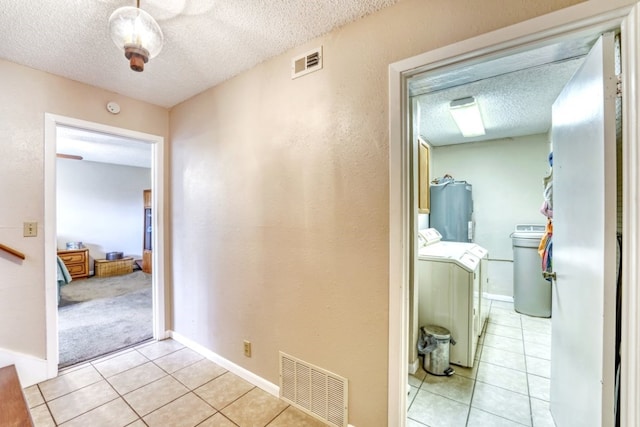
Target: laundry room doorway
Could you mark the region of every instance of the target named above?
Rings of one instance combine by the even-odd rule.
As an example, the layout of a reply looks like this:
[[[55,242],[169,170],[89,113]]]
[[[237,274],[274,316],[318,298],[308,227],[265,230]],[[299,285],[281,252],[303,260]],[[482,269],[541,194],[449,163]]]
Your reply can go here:
[[[600,327],[594,326],[600,336],[595,352],[592,345],[587,351],[598,354],[599,359],[600,369],[594,368],[594,378],[598,377],[593,386],[584,386],[583,390],[590,389],[590,391],[580,395],[584,399],[577,399],[575,393],[572,397],[574,402],[569,402],[566,392],[562,391],[563,385],[551,390],[551,407],[558,426],[569,425],[564,413],[570,413],[578,408],[584,409],[595,406],[589,422],[593,422],[597,425],[614,425],[614,397],[613,389],[615,373],[613,357],[615,344],[610,341],[610,337],[615,337],[615,308],[612,304],[616,298],[615,282],[616,270],[615,249],[616,243],[616,221],[601,221],[602,226],[594,225],[591,218],[591,226],[588,230],[602,237],[597,244],[600,249],[594,259],[591,259],[591,267],[594,261],[601,267],[600,273],[595,273],[602,286],[600,290],[593,293],[598,295],[599,300],[595,304],[599,310],[586,310],[582,312],[589,316],[582,320],[591,326],[599,324],[590,322],[600,315],[604,320]],[[475,82],[491,77],[491,73],[502,76],[528,68],[534,68],[543,65],[543,63],[531,63],[523,65],[522,59],[526,58],[526,54],[534,49],[550,47],[556,43],[556,47],[566,48],[569,54],[563,58],[556,58],[548,63],[561,63],[573,60],[579,57],[585,58],[586,52],[575,56],[569,52],[578,45],[588,46],[587,52],[593,46],[598,44],[597,39],[606,30],[615,30],[619,24],[619,20],[617,24],[608,23],[593,27],[590,31],[582,31],[577,39],[568,36],[558,37],[555,41],[547,38],[537,46],[529,43],[527,47],[515,48],[511,45],[508,53],[502,52],[492,57],[486,54],[486,51],[476,54],[483,59],[476,58],[465,61],[458,61],[454,55],[446,60],[439,56],[440,52],[432,54],[431,59],[427,53],[422,59],[422,66],[416,61],[408,61],[398,66],[397,70],[412,70],[405,72],[409,75],[403,75],[400,71],[396,77],[400,80],[405,79],[409,91],[405,94],[396,94],[397,108],[409,112],[416,107],[416,103],[412,100],[411,87],[412,80],[418,76],[426,76],[430,73],[440,73],[438,77],[429,82],[424,86],[433,93],[445,91],[448,87],[434,87],[433,80],[443,85],[451,84],[451,87],[461,87],[468,83]],[[402,357],[397,361],[401,367],[399,372],[406,370],[410,371],[415,364],[414,339],[417,334],[417,318],[412,314],[416,304],[415,300],[410,303],[410,296],[413,297],[416,281],[414,270],[416,262],[417,242],[415,235],[416,230],[421,226],[417,217],[413,212],[417,210],[413,202],[416,198],[417,185],[411,183],[409,178],[406,182],[401,180],[403,191],[412,196],[407,199],[413,201],[411,205],[404,208],[409,213],[409,217],[413,219],[402,227],[395,228],[392,220],[391,240],[392,244],[391,264],[390,266],[392,281],[394,277],[405,277],[407,286],[406,292],[399,303],[405,309],[400,309],[399,313],[405,313],[403,322],[407,327],[401,329],[407,333],[400,339],[401,355],[409,357]],[[599,211],[600,207],[613,205],[613,211],[607,213],[607,218],[611,219],[618,217],[615,207],[616,193],[615,183],[616,167],[616,155],[615,126],[608,125],[604,126],[610,135],[613,129],[614,140],[606,143],[602,142],[600,147],[604,147],[604,151],[599,152],[593,157],[598,159],[601,169],[599,173],[596,168],[595,174],[600,176],[602,181],[606,183],[604,187],[594,187],[597,192],[593,194],[597,201],[597,206],[583,206],[583,210],[592,208]],[[401,170],[405,171],[405,177],[412,177],[412,167],[416,167],[417,161],[412,161],[413,156],[417,154],[418,135],[423,136],[420,120],[410,120],[411,113],[406,113],[405,118],[400,122],[411,123],[406,134],[411,136],[404,140],[407,146],[399,148],[396,166],[401,164]],[[592,327],[589,331],[582,330],[580,333],[567,331],[572,328],[565,325],[566,329],[553,338],[552,353],[559,354],[558,359],[566,358],[567,362],[559,362],[556,366],[567,366],[572,363],[575,365],[575,353],[571,353],[562,348],[562,342],[557,342],[557,339],[562,341],[560,335],[569,333],[573,334],[577,333],[579,338],[571,342],[580,346],[589,344],[588,334],[594,330]],[[555,168],[561,168],[562,162],[567,162],[566,165],[577,166],[576,170],[570,173],[585,173],[585,168],[580,166],[582,162],[573,150],[577,148],[572,148],[562,154],[556,154],[562,157],[558,160],[554,157],[560,164],[555,163]],[[565,277],[561,277],[559,271],[555,271],[557,279],[555,287],[560,287],[559,281],[567,284],[568,276],[580,277],[577,273],[581,270],[574,265],[564,272]],[[569,185],[575,193],[581,182],[589,182],[579,180],[577,175],[570,176],[565,175],[563,179],[566,184],[559,192],[566,191]],[[566,305],[562,303],[562,295],[554,294],[554,309],[558,315],[558,321],[567,320],[562,313]],[[399,248],[394,256],[394,243],[397,237],[394,233],[406,230],[407,235],[400,239],[405,242],[407,248],[404,252]],[[570,384],[572,375],[566,372],[560,372],[552,368],[554,375],[560,378],[556,383],[564,382],[569,388],[575,384]],[[500,62],[513,55],[521,55],[517,61],[512,61],[508,66],[514,67],[509,70],[496,68],[496,61]],[[571,246],[574,250],[577,246],[580,253],[580,248],[587,248],[586,243],[580,240],[575,240],[577,236],[573,235],[570,245],[566,240],[562,244],[565,248]],[[578,106],[574,105],[569,111],[573,112],[559,122],[569,123],[578,117],[585,116],[576,110]],[[559,257],[559,265],[562,265],[562,260],[567,256],[562,254],[562,249],[558,249],[559,243],[555,242],[555,255]],[[402,402],[405,398],[405,393],[402,389],[406,387],[406,376],[404,382],[398,378],[399,390]],[[401,182],[394,181],[399,175],[394,176],[392,172],[391,181],[392,194],[391,201],[392,205],[394,201],[393,187]],[[437,148],[431,151],[432,165],[438,161]],[[561,132],[551,131],[550,135],[559,141],[562,139]],[[621,209],[625,209],[626,204],[623,196],[619,197]],[[541,184],[543,176],[539,176],[540,187],[535,190],[542,196]],[[424,115],[426,109],[424,105],[419,105],[420,115]],[[505,206],[501,204],[495,204],[494,209],[504,210]],[[585,231],[583,224],[577,237],[584,235]],[[628,174],[629,169],[619,171],[621,176]],[[459,83],[464,79],[465,73],[468,73],[468,82]],[[393,405],[390,400],[390,421],[393,411]],[[487,72],[484,76],[478,78],[478,72]],[[514,138],[510,135],[502,135],[503,139]],[[593,399],[602,403],[599,405],[593,405]],[[585,99],[573,94],[572,99]],[[392,318],[394,313],[393,308],[394,298],[392,294]],[[569,201],[575,194],[565,196]],[[591,392],[597,393],[587,398],[586,395]],[[454,75],[457,79],[456,84],[452,84]],[[391,330],[397,330],[392,321]],[[393,149],[390,163],[394,162]],[[591,270],[590,266],[586,264],[582,267]],[[553,140],[554,151],[558,148]],[[466,57],[475,57],[467,52]],[[566,216],[558,221],[567,221]],[[455,63],[455,65],[446,66],[447,63]],[[423,72],[415,72],[422,67]],[[447,83],[447,75],[452,76]],[[556,323],[554,319],[554,328],[558,329]],[[393,92],[391,97],[393,105],[394,96]],[[435,119],[429,124],[434,126]],[[435,64],[430,67],[423,64]],[[567,211],[567,205],[561,208]],[[594,253],[587,249],[585,253]],[[604,386],[598,386],[601,380]],[[624,141],[625,146],[631,142]],[[623,411],[625,406],[624,401],[622,405]],[[563,226],[564,230],[571,228]],[[615,123],[615,119],[608,122]],[[557,229],[558,223],[553,225]],[[586,38],[591,40],[585,43]],[[627,14],[622,14],[623,19]],[[547,156],[543,156],[545,162]],[[580,246],[583,242],[586,246]],[[391,364],[389,370],[393,370]],[[404,425],[405,421],[398,425]],[[431,167],[432,171],[437,168]],[[402,262],[398,257],[405,260]],[[559,326],[561,332],[563,327]],[[552,377],[552,388],[554,382]],[[458,98],[451,98],[450,101]],[[426,141],[430,142],[427,136]],[[625,34],[623,29],[623,39]],[[556,117],[556,122],[560,119]],[[394,136],[392,131],[392,141]],[[506,62],[511,62],[507,59]]]
[[[494,415],[523,423],[550,419],[544,412],[553,396],[562,396],[562,390],[550,390],[562,380],[553,381],[551,366],[565,365],[555,376],[561,378],[568,377],[574,366],[572,352],[558,351],[570,338],[590,336],[594,324],[603,317],[603,301],[580,301],[585,296],[604,295],[603,285],[615,283],[612,259],[607,263],[609,280],[589,284],[589,277],[606,277],[604,271],[578,280],[593,291],[585,295],[576,288],[566,294],[573,273],[563,276],[564,286],[555,287],[542,276],[541,261],[530,273],[534,285],[544,289],[546,312],[538,313],[513,305],[514,285],[522,286],[520,278],[514,277],[515,266],[511,235],[518,224],[536,224],[543,231],[548,220],[539,209],[543,199],[543,177],[552,177],[555,185],[561,178],[559,189],[554,192],[554,210],[560,216],[553,224],[564,240],[554,245],[554,260],[582,260],[581,253],[615,254],[615,223],[589,218],[590,226],[581,225],[570,240],[563,236],[580,217],[611,208],[606,217],[616,218],[616,202],[603,203],[602,194],[616,196],[615,186],[607,191],[595,184],[615,181],[615,131],[605,146],[614,150],[607,156],[602,155],[605,144],[600,141],[590,149],[568,148],[555,128],[568,120],[559,115],[556,98],[567,91],[569,80],[575,87],[584,69],[593,40],[587,39],[580,51],[570,50],[551,61],[461,85],[420,94],[420,88],[433,86],[432,81],[443,76],[420,76],[408,86],[416,92],[411,99],[422,115],[412,115],[421,144],[429,144],[432,176],[439,184],[432,184],[432,196],[449,189],[449,199],[458,187],[473,195],[473,217],[462,216],[459,226],[452,219],[464,208],[463,204],[442,205],[447,199],[431,197],[431,216],[418,214],[417,228],[432,227],[442,234],[442,240],[475,243],[489,252],[484,268],[465,264],[464,252],[452,254],[449,242],[421,247],[414,271],[418,285],[413,296],[418,315],[413,315],[414,329],[436,322],[448,329],[457,343],[450,350],[450,359],[459,377],[445,382],[420,372],[410,380],[413,384],[408,417],[431,425],[430,415],[423,408],[434,405],[434,394],[449,398],[455,390],[463,395],[461,402],[470,403],[469,424]],[[470,97],[481,106],[488,128],[482,136],[467,138],[459,134],[451,118],[437,111],[454,100]],[[593,383],[600,386],[603,354],[612,355],[612,351],[602,353],[590,369],[581,368],[567,384],[572,385],[594,373]],[[437,267],[459,255],[459,261],[448,269],[462,269],[469,274],[448,274],[460,281],[447,283],[447,276],[436,276]],[[607,237],[607,250],[586,246],[584,233],[588,228],[595,237],[599,227]],[[581,353],[597,355],[592,349],[594,341],[578,338],[571,345]],[[499,393],[511,403],[504,408],[494,408],[483,395]],[[594,268],[591,260],[589,266],[564,266],[559,270],[581,272]],[[607,56],[613,76],[613,34],[607,40],[610,50]],[[548,160],[554,148],[558,150],[554,158],[557,173],[553,178]],[[605,159],[614,159],[607,171],[614,175],[605,180]],[[449,294],[445,290],[465,287],[467,294]],[[539,318],[550,316],[552,295],[555,301],[555,316],[550,320]],[[585,97],[574,93],[569,98],[585,105]],[[467,313],[457,307],[462,298],[469,303]],[[566,331],[576,319],[583,329]],[[615,342],[600,343],[601,348],[614,350]],[[471,349],[461,365],[460,353],[465,348]],[[545,54],[538,50],[527,54],[541,59]],[[575,200],[576,194],[585,195],[590,202]],[[615,106],[610,104],[610,119],[614,121]],[[552,337],[565,337],[552,347]],[[539,237],[531,256],[538,258],[537,249]],[[581,187],[587,187],[577,193],[566,189]],[[600,418],[601,414],[589,414],[586,419]],[[588,140],[582,136],[580,147],[584,148]],[[579,305],[568,310],[564,307],[573,302]],[[573,407],[569,413],[588,411]],[[471,280],[479,277],[481,283],[475,286]],[[612,396],[614,391],[609,390],[601,396]],[[438,248],[442,248],[442,259],[437,256]],[[603,44],[596,39],[595,50]],[[555,45],[555,55],[563,49]],[[558,330],[552,335],[552,322]],[[571,246],[571,257],[564,253]],[[613,376],[605,383],[613,385]],[[571,220],[564,216],[569,209]],[[482,320],[489,315],[487,326]],[[592,94],[586,99],[599,99]],[[596,182],[585,184],[597,176]],[[445,224],[439,217],[449,218]],[[608,316],[615,318],[615,309]],[[448,385],[454,389],[441,390]]]

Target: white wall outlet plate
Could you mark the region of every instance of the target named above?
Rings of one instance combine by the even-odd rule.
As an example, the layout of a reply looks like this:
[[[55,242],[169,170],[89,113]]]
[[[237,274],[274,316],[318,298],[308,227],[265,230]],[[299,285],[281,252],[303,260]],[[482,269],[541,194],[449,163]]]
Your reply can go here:
[[[23,236],[26,237],[36,237],[37,235],[37,222],[24,222],[23,225]]]

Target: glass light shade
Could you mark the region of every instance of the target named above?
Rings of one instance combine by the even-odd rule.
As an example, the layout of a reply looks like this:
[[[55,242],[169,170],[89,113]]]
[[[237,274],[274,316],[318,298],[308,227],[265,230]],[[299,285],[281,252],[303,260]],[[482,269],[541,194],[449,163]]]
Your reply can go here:
[[[131,60],[131,68],[137,71],[143,71],[144,63],[159,54],[163,45],[163,34],[157,22],[145,11],[136,7],[121,7],[113,12],[109,20],[109,30],[113,41],[120,49],[124,50],[126,58]]]
[[[461,132],[464,137],[471,137],[485,135],[485,130],[478,104],[473,97],[470,97],[452,101],[449,108],[451,114]]]

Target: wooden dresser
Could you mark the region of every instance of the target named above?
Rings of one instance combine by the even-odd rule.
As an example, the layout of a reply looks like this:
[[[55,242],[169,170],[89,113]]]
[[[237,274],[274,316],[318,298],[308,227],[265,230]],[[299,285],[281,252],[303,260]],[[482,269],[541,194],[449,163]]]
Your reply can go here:
[[[84,278],[88,277],[89,273],[89,249],[87,248],[81,249],[59,250],[57,253],[64,263],[73,279]]]

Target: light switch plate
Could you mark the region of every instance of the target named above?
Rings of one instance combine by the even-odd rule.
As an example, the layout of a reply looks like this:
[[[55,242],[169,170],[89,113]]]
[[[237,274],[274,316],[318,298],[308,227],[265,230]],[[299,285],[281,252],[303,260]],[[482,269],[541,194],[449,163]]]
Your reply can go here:
[[[23,233],[24,237],[36,237],[37,235],[37,222],[24,222],[23,225]]]

